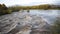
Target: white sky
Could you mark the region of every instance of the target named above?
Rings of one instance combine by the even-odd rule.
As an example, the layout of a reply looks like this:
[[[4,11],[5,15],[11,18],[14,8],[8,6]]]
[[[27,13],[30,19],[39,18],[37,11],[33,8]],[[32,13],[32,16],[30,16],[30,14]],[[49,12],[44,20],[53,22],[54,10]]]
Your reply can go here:
[[[0,3],[3,4],[3,3],[7,5],[7,6],[18,5],[22,5],[27,6],[28,5],[29,6],[34,5],[45,4],[60,4],[60,0],[0,0]]]

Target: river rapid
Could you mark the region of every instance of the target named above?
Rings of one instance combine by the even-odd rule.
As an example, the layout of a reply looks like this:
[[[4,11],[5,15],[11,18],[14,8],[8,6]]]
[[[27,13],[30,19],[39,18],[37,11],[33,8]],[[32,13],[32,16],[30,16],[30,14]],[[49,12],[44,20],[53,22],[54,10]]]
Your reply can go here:
[[[50,25],[55,21],[56,17],[58,17],[60,14],[60,10],[29,10],[29,12],[26,11],[28,10],[23,10],[25,11],[13,12],[12,14],[8,14],[6,15],[0,16],[0,33],[3,34],[8,34],[6,33],[11,34],[21,34],[19,33],[24,34],[31,34],[29,33],[33,30],[30,29],[35,28],[39,29],[39,26],[41,28],[46,25],[47,25],[47,28],[49,23]],[[14,31],[14,32],[13,33],[13,31]]]

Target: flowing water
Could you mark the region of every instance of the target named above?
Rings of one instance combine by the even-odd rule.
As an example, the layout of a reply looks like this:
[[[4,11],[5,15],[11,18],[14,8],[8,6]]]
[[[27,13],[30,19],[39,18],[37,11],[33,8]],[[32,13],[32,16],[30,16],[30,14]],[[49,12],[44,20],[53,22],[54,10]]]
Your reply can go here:
[[[44,18],[49,24],[53,22],[56,18],[57,17],[60,15],[60,10],[30,10],[29,14],[30,13],[32,15],[38,15],[43,17],[41,18]]]
[[[48,24],[52,24],[55,21],[56,17],[58,17],[60,15],[60,10],[29,10],[30,12],[27,12],[27,10],[24,10],[24,11],[14,12],[12,14],[7,14],[7,15],[0,16],[0,32],[1,34],[5,34],[5,33],[12,33],[12,34],[15,34],[16,32],[19,32],[19,34],[20,34],[20,32],[22,32],[22,34],[24,34],[24,33],[29,34],[30,31],[31,31],[31,29],[33,29],[33,28],[39,28],[40,27],[40,28],[43,27],[44,25],[47,25],[47,27],[49,27]],[[49,23],[47,24],[47,23]],[[19,31],[21,31],[19,32]],[[25,32],[23,33],[23,32]],[[26,30],[25,29],[26,29]],[[14,32],[13,32],[14,31]],[[18,34],[18,33],[17,33]]]

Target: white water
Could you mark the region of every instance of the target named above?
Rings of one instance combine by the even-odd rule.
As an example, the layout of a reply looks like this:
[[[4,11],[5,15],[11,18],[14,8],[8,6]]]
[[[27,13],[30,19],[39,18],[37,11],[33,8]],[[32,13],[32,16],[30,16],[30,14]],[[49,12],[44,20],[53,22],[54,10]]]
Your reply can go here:
[[[22,29],[23,32],[22,32],[23,34],[25,33],[28,34],[29,32],[28,31],[30,31],[29,29],[32,28],[32,27],[29,27],[28,29],[27,32],[23,29],[27,27],[23,25],[25,25],[28,24],[28,26],[27,26],[28,27],[28,26],[33,26],[33,28],[38,28],[44,26],[46,24],[47,21],[50,24],[50,23],[53,23],[53,21],[56,19],[57,16],[60,15],[60,10],[30,10],[29,14],[28,12],[25,11],[24,12],[14,12],[11,14],[0,16],[0,22],[2,23],[0,24],[2,28],[3,26],[8,25],[8,26],[5,26],[8,27],[8,29],[6,28],[5,27],[1,30],[3,32],[6,32],[9,31],[9,28],[12,30],[11,28],[14,27],[15,24],[17,24],[15,29],[18,29],[19,30],[20,29],[21,32],[21,29]],[[7,29],[7,30],[3,30],[3,29]],[[8,25],[8,24],[11,24],[11,25]],[[42,23],[40,23],[41,21]],[[20,23],[19,25],[18,23]],[[10,27],[10,26],[12,26],[12,27]],[[32,24],[32,25],[29,25]],[[31,23],[29,24],[29,23]],[[6,24],[4,25],[4,24]],[[22,28],[20,29],[20,28]],[[13,23],[13,24],[12,24]],[[8,27],[9,26],[9,27]],[[23,27],[24,26],[24,27]],[[19,33],[20,33],[20,32]],[[23,32],[24,32],[24,33]]]

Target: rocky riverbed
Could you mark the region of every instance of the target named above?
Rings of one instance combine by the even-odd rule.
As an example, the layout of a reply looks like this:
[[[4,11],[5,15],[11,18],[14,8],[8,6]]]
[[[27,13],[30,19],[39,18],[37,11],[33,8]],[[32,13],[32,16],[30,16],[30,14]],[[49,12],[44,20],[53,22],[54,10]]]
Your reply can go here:
[[[49,29],[47,29],[46,28],[50,28],[49,27],[49,25],[41,16],[37,15],[32,15],[26,12],[13,12],[12,14],[8,14],[6,15],[0,16],[0,34],[32,34],[30,33],[34,31],[32,30],[46,31],[49,31]],[[45,29],[44,29],[42,29],[42,27],[46,27]],[[40,30],[40,29],[41,29],[41,30]]]

